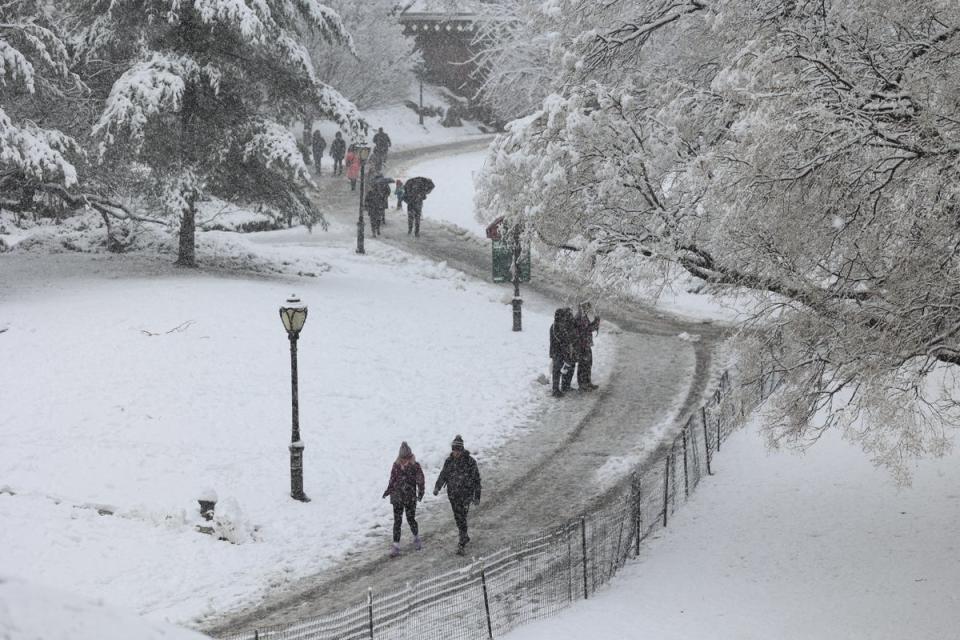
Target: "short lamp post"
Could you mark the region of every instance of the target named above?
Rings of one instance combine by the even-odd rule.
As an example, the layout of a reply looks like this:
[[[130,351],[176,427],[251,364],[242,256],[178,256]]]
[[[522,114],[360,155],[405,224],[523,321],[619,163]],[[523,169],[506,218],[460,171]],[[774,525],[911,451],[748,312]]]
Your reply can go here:
[[[279,311],[283,325],[287,332],[290,343],[291,366],[292,402],[292,431],[290,448],[291,497],[302,502],[309,502],[309,498],[305,495],[303,485],[303,453],[304,445],[301,440],[299,426],[298,395],[297,344],[298,338],[307,318],[308,308],[295,295],[291,295]]]
[[[365,165],[370,154],[371,148],[367,145],[357,145],[356,152],[360,161],[360,190],[359,211],[357,227],[357,246],[356,253],[361,254],[365,254],[364,245],[364,218],[363,213],[365,193]]]
[[[513,315],[513,322],[512,331],[517,332],[522,331],[522,300],[520,294],[520,268],[521,248],[520,229],[518,224],[513,231],[514,240],[513,253],[513,277],[514,293],[512,301]]]

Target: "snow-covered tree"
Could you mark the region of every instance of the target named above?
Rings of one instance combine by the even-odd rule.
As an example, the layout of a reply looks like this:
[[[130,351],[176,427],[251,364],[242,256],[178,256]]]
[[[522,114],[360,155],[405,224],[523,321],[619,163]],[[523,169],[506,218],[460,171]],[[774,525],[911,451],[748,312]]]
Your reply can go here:
[[[8,0],[0,3],[0,195],[0,206],[17,209],[30,206],[32,195],[40,186],[48,183],[62,187],[71,187],[77,183],[77,173],[74,161],[79,149],[75,140],[57,128],[48,126],[46,103],[62,99],[76,81],[70,74],[68,53],[45,3],[32,0]],[[20,192],[18,201],[11,201],[7,196]]]
[[[334,120],[347,132],[364,130],[366,126],[350,102],[318,78],[308,51],[297,35],[305,29],[330,42],[350,47],[350,37],[336,12],[316,0],[73,0],[83,28],[78,31],[78,53],[87,61],[101,57],[120,64],[122,71],[112,86],[94,128],[100,157],[132,157],[149,166],[160,186],[165,208],[180,219],[179,265],[195,265],[195,213],[197,200],[207,193],[231,200],[262,203],[306,222],[324,221],[303,190],[311,181],[295,140],[284,125],[302,119],[308,110]]]
[[[481,187],[481,208],[526,219],[543,249],[589,255],[578,263],[610,287],[628,280],[638,265],[655,261],[679,266],[713,286],[754,290],[765,295],[743,337],[756,376],[774,369],[787,377],[776,404],[782,418],[771,432],[773,439],[807,443],[832,424],[839,424],[881,463],[902,470],[908,457],[942,452],[960,415],[949,390],[960,360],[959,284],[960,217],[957,168],[960,155],[960,6],[936,0],[816,0],[663,0],[591,2],[576,0],[537,2],[581,23],[565,54],[562,69],[537,114],[513,124],[493,149]]]
[[[368,0],[362,3],[351,0],[328,0],[328,4],[340,15],[353,40],[354,50],[314,37],[307,40],[318,78],[333,86],[360,108],[365,109],[400,102],[407,98],[410,87],[415,80],[414,69],[422,58],[415,48],[414,40],[403,35],[403,29],[398,20],[397,2],[393,0]]]

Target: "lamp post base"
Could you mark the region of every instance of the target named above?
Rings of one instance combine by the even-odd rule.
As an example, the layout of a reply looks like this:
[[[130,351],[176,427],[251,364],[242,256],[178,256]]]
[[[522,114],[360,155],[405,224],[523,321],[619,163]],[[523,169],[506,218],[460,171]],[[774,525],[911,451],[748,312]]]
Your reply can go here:
[[[522,299],[518,297],[514,297],[512,301],[513,313],[513,331],[517,332],[522,330],[522,313],[521,309],[522,303]]]
[[[292,443],[289,447],[290,454],[291,492],[290,494],[293,499],[303,502],[309,502],[310,500],[303,491],[303,452],[304,446],[302,441]]]

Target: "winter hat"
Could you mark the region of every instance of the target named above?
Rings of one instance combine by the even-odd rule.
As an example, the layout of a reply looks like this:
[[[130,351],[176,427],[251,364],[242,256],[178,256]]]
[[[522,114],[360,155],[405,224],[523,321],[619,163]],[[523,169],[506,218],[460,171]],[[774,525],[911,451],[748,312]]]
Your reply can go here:
[[[464,450],[464,443],[463,439],[461,435],[456,435],[451,444],[453,450]]]
[[[413,456],[413,452],[406,441],[403,441],[400,446],[399,452],[398,454],[398,458],[409,458]]]

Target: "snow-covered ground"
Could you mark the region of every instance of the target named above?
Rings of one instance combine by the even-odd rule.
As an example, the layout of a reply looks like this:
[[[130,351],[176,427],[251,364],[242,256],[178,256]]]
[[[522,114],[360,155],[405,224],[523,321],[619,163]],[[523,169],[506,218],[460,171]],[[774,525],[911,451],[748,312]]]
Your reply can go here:
[[[403,103],[379,108],[366,110],[361,113],[370,126],[368,144],[372,144],[372,136],[381,126],[390,137],[393,151],[481,138],[488,134],[477,122],[465,121],[461,127],[445,127],[441,124],[442,118],[435,116],[425,116],[423,125],[419,124],[419,115]],[[324,161],[325,167],[330,167],[329,144],[338,129],[334,123],[327,121],[317,121],[314,126],[315,130],[321,131],[328,145]],[[424,105],[429,106],[447,108],[447,102],[436,87],[424,85]],[[407,98],[416,104],[420,98],[415,87]],[[293,130],[299,135],[302,130],[302,126]]]
[[[466,281],[464,275],[377,243],[360,259],[351,248],[306,247],[305,229],[269,233],[280,245],[248,242],[249,256],[321,276],[267,279],[177,271],[162,264],[123,257],[17,252],[1,254],[0,361],[19,364],[0,368],[4,410],[0,422],[0,564],[7,573],[95,597],[162,619],[184,622],[249,601],[296,578],[324,569],[369,533],[387,543],[388,505],[379,498],[401,439],[410,442],[432,483],[455,434],[461,433],[480,459],[522,423],[546,394],[535,378],[546,369],[543,343],[551,318],[531,312],[524,319],[530,330],[518,334],[503,330],[508,311],[498,287]],[[311,307],[299,345],[301,430],[305,444],[305,487],[313,502],[303,505],[288,498],[290,419],[289,347],[276,309],[293,290]],[[216,490],[231,544],[196,532],[198,498],[205,489]],[[240,242],[235,235],[215,232],[205,236]]]
[[[642,548],[640,559],[632,562],[602,591],[553,618],[523,627],[504,637],[510,640],[579,640],[583,638],[657,638],[661,640],[793,640],[826,639],[900,640],[906,638],[937,640],[957,637],[960,626],[960,541],[960,453],[916,465],[912,487],[898,489],[887,473],[872,467],[862,452],[830,431],[804,455],[768,451],[754,425],[734,434],[714,458],[715,475],[700,485],[697,492],[664,530]]]
[[[83,598],[61,590],[39,587],[18,578],[10,578],[0,575],[0,638],[8,640],[201,640],[208,636],[162,623],[148,621],[132,613],[114,608],[101,601]]]

